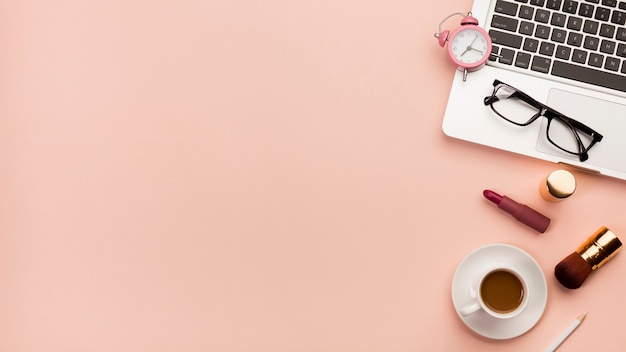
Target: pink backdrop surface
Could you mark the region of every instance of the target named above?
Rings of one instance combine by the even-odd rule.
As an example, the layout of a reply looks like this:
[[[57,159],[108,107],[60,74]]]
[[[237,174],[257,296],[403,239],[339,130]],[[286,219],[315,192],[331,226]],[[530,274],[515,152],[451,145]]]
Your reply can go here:
[[[441,18],[453,12],[470,10],[470,0],[450,0],[446,2],[326,0],[279,1],[138,0],[130,1],[1,1],[0,6],[0,163],[0,350],[9,352],[60,351],[502,351],[544,350],[576,316],[589,311],[587,319],[562,347],[561,351],[620,350],[626,346],[623,320],[626,315],[626,254],[619,254],[577,290],[562,289],[552,274],[554,266],[603,224],[626,239],[626,182],[577,172],[579,187],[572,199],[556,204],[545,202],[536,190],[541,179],[558,166],[444,137],[441,122],[454,69],[433,37]],[[456,315],[451,298],[451,277],[462,258],[477,247],[498,241],[522,247],[536,259],[547,277],[549,296],[545,313],[533,330],[515,339],[495,342],[472,333]],[[554,222],[545,234],[537,235],[492,206],[480,195],[485,188],[495,189],[550,215]]]

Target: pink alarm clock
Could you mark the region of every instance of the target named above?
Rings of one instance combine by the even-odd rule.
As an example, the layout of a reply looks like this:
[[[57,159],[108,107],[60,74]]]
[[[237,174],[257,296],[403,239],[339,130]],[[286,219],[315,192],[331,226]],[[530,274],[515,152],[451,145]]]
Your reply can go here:
[[[471,12],[466,15],[459,13],[452,14],[443,19],[439,26],[439,32],[435,34],[440,46],[443,48],[448,41],[447,51],[450,59],[463,73],[463,81],[465,81],[468,72],[482,68],[491,55],[492,47],[492,41],[490,35],[482,28],[478,24],[478,20],[472,16]],[[442,24],[451,17],[457,15],[462,16],[461,25],[451,32],[448,30],[441,30]]]

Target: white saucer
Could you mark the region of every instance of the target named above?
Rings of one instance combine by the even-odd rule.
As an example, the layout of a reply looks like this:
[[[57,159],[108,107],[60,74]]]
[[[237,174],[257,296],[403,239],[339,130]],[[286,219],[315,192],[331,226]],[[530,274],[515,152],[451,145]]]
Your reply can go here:
[[[540,319],[544,311],[547,301],[547,283],[540,266],[529,254],[517,247],[507,244],[491,244],[476,249],[465,257],[458,266],[452,280],[452,298],[455,309],[464,323],[473,331],[485,337],[495,339],[507,339],[519,336],[530,330]],[[526,309],[516,317],[509,319],[498,319],[481,310],[464,317],[458,313],[461,308],[475,301],[472,297],[471,287],[476,285],[479,275],[498,263],[507,264],[517,269],[527,280],[529,299]]]

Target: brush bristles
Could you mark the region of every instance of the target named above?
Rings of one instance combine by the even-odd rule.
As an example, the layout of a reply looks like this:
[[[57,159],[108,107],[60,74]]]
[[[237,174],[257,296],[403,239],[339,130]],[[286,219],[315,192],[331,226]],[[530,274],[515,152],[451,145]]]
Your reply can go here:
[[[591,266],[577,253],[572,253],[562,261],[555,267],[555,276],[560,283],[567,288],[572,289],[579,288],[588,277],[592,271]]]

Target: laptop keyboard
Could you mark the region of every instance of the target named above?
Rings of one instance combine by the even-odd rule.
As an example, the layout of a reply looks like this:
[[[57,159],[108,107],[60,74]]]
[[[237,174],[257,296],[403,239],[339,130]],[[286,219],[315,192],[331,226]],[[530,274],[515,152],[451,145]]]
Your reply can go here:
[[[626,93],[626,1],[611,0],[497,0],[490,25],[489,33],[493,42],[493,54],[490,60],[499,67],[506,66],[533,71],[537,73],[579,81],[619,91]]]

